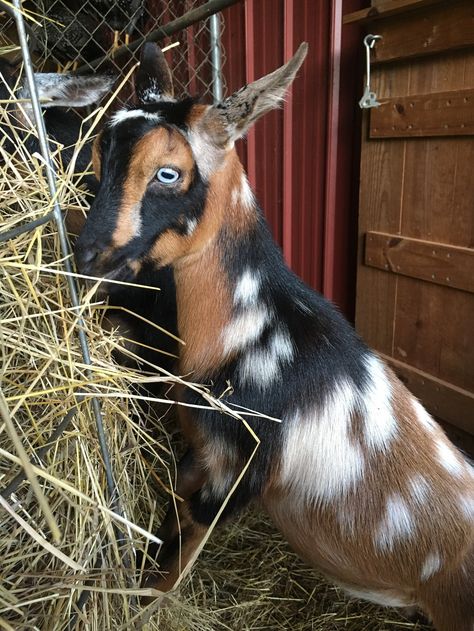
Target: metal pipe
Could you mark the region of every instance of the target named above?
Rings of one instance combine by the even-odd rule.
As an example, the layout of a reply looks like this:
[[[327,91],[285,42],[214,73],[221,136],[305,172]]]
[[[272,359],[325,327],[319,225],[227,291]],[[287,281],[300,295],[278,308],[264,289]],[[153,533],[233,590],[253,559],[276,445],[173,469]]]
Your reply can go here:
[[[0,243],[7,241],[16,237],[48,222],[55,217],[53,212],[49,212],[48,214],[38,219],[16,227],[2,233],[0,233]]]
[[[213,14],[210,18],[210,39],[212,71],[212,88],[214,104],[216,104],[222,101],[223,94],[222,81],[222,64],[221,47],[220,24],[220,18],[219,14]]]
[[[56,197],[56,179],[54,167],[50,155],[45,126],[41,111],[37,89],[34,77],[34,72],[29,51],[23,17],[21,10],[21,0],[12,0],[15,8],[15,19],[24,62],[24,66],[31,98],[31,103],[38,135],[40,151],[45,161],[47,182],[50,195],[53,200],[53,215],[57,226],[64,266],[68,273],[67,279],[72,303],[74,307],[80,307],[77,288],[70,259],[71,253],[61,210]],[[111,501],[116,495],[116,487],[113,479],[109,455],[101,415],[100,402],[96,399],[92,399],[92,406],[95,417],[101,451],[106,471],[107,483]],[[90,355],[83,318],[78,317],[78,336],[84,361],[87,365],[91,365]],[[86,376],[91,377],[90,370]]]
[[[173,35],[179,31],[184,29],[199,21],[203,20],[224,9],[242,0],[208,0],[208,2],[187,12],[182,16],[170,22],[164,26],[152,31],[146,36],[141,37],[128,46],[122,46],[115,49],[108,54],[102,56],[79,67],[76,72],[79,74],[90,72],[90,70],[98,67],[106,59],[117,60],[126,54],[134,51],[144,43],[157,41]]]

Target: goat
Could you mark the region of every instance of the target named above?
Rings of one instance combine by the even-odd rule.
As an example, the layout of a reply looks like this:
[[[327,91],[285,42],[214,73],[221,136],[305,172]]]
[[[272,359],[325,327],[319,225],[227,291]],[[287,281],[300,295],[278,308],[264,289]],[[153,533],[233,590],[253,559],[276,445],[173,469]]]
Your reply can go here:
[[[49,73],[35,73],[35,82],[44,112],[44,119],[49,138],[63,146],[60,152],[63,165],[67,167],[73,158],[75,146],[82,133],[88,130],[88,126],[77,112],[66,108],[84,107],[98,102],[110,90],[115,79],[105,75],[94,75],[78,76],[69,74]],[[28,128],[32,125],[33,118],[31,106],[28,101],[30,97],[28,85],[20,75],[19,68],[16,64],[0,59],[0,99],[7,102],[13,93],[16,99],[24,100],[21,110],[12,98],[6,109],[10,118],[22,135],[23,128],[26,149],[31,153],[39,150],[39,143],[35,136],[28,134]],[[86,173],[91,161],[91,143],[84,143],[78,153],[75,168],[75,173]],[[3,125],[2,130],[4,150],[8,154],[15,150],[15,139],[11,137],[10,130]],[[95,192],[98,184],[94,176],[86,175],[83,179],[89,192]]]
[[[129,340],[126,344],[127,349],[139,357],[139,362],[156,365],[168,371],[172,369],[174,362],[171,356],[177,353],[176,343],[173,338],[146,324],[144,320],[154,321],[172,334],[176,334],[176,307],[173,277],[170,269],[163,269],[159,275],[150,273],[144,266],[136,283],[146,285],[154,285],[162,289],[159,293],[137,288],[130,288],[125,292],[122,286],[106,284],[104,293],[108,295],[110,307],[105,326],[118,328],[121,334]],[[71,74],[47,73],[35,73],[35,80],[44,112],[45,127],[49,138],[62,146],[60,152],[63,166],[66,170],[74,156],[76,143],[90,127],[78,112],[69,108],[80,108],[99,102],[112,87],[116,77],[100,74],[83,76]],[[20,137],[24,136],[26,149],[31,153],[40,150],[36,136],[27,134],[33,120],[28,86],[20,77],[19,66],[0,59],[0,99],[7,101],[13,96],[24,101],[22,109],[18,108],[13,98],[7,108],[8,114],[19,131]],[[98,182],[94,175],[88,173],[92,157],[92,141],[84,142],[77,154],[74,175],[80,175],[88,192],[93,195],[98,187]],[[83,227],[85,218],[77,213],[67,212],[66,223],[69,233],[77,236]],[[4,155],[11,154],[15,149],[15,141],[7,126],[2,126]],[[129,303],[133,293],[134,311],[138,317],[122,311]],[[134,365],[124,353],[119,353],[120,362]],[[157,351],[150,350],[152,340]]]
[[[178,504],[179,527],[171,506],[158,533],[165,543],[158,558],[164,574],[150,576],[145,584],[165,593],[175,585],[182,567],[189,565],[225,499],[229,499],[222,517],[233,517],[253,500],[259,501],[299,555],[353,595],[388,606],[419,606],[434,622],[438,631],[472,631],[474,624],[474,480],[472,467],[430,416],[378,356],[365,345],[345,319],[326,299],[303,284],[287,267],[259,209],[233,145],[259,117],[279,104],[307,54],[305,43],[285,66],[246,86],[215,106],[200,105],[190,98],[174,101],[171,74],[161,52],[152,44],[146,44],[135,82],[139,104],[116,112],[94,143],[94,163],[101,185],[75,249],[77,265],[83,273],[126,279],[134,278],[143,264],[172,265],[176,284],[179,334],[186,344],[180,351],[179,372],[208,385],[229,403],[282,419],[280,423],[256,417],[247,422],[261,442],[234,493],[228,495],[255,449],[255,442],[243,423],[210,409],[180,408],[179,422],[190,447],[179,464],[176,492],[184,501]],[[178,396],[186,404],[203,403],[194,389],[182,388]]]

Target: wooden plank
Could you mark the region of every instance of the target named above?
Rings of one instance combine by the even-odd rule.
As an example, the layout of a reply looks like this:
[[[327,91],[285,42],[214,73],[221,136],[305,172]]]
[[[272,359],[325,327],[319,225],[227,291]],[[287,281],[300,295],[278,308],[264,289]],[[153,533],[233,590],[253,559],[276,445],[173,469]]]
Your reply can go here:
[[[430,413],[443,419],[469,433],[474,435],[474,394],[413,367],[403,362],[396,360],[391,357],[381,354],[381,356],[394,370],[410,391],[421,400]]]
[[[349,13],[343,16],[343,24],[369,22],[377,19],[389,17],[393,15],[426,7],[444,1],[442,0],[382,0],[371,7]]]
[[[394,98],[383,101],[381,107],[371,109],[370,124],[370,138],[377,138],[448,136],[460,136],[474,135],[474,89],[460,90]]]
[[[365,253],[365,264],[406,276],[474,293],[474,249],[455,246],[397,235],[373,231],[369,231],[366,236]]]
[[[474,244],[474,179],[471,174],[474,161],[474,140],[472,136],[458,137],[436,137],[407,140],[406,165],[404,176],[404,195],[402,201],[402,219],[400,232],[405,236],[471,248]],[[407,95],[468,89],[474,87],[474,49],[465,49],[433,57],[419,58],[401,66],[410,66],[410,80]],[[382,65],[377,68],[378,72],[388,69]],[[386,140],[389,144],[398,140]],[[393,93],[387,96],[397,96]]]
[[[474,392],[474,339],[472,323],[474,319],[474,294],[461,291],[403,276],[392,275],[398,278],[396,309],[396,317],[394,321],[393,346],[393,357],[431,375],[470,392]]]
[[[470,0],[464,0],[461,2],[436,4],[425,9],[379,21],[371,29],[373,33],[383,36],[373,48],[372,63],[374,64],[429,55],[440,52],[474,46],[474,3]]]

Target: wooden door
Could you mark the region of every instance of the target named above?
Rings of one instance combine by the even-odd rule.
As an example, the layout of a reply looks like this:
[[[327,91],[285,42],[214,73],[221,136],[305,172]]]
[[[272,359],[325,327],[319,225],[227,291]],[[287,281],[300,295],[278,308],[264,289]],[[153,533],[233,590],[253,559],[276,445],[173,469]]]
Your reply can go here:
[[[377,0],[372,9],[346,17],[346,22],[357,20],[367,21],[367,32],[384,36],[375,48],[375,61],[372,67],[372,85],[382,106],[365,112],[361,154],[359,238],[356,326],[363,338],[386,358],[413,392],[435,416],[474,435],[474,5],[473,1]]]

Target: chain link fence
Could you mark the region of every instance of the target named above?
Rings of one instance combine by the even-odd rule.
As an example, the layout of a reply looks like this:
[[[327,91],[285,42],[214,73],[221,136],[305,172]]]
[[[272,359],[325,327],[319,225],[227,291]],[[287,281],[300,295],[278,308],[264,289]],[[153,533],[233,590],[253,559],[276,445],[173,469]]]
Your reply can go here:
[[[94,72],[123,72],[132,64],[138,61],[139,48],[133,51],[126,49],[129,45],[205,3],[205,0],[85,0],[36,0],[23,3],[24,10],[35,20],[28,20],[29,42],[36,71],[61,72],[67,71]],[[169,64],[173,71],[176,95],[190,94],[208,98],[213,96],[216,78],[213,68],[211,17],[196,23],[159,42],[162,47],[178,42],[179,44],[166,53]],[[14,21],[9,11],[0,4],[0,52],[11,61],[20,58]],[[225,25],[222,14],[218,14],[214,26],[214,33],[222,34]],[[218,36],[218,44],[222,67],[225,62],[225,54]],[[120,47],[126,47],[119,59],[114,60],[114,56]],[[125,90],[120,96],[122,101],[127,101],[129,91]],[[222,94],[226,94],[225,81],[221,72]]]

